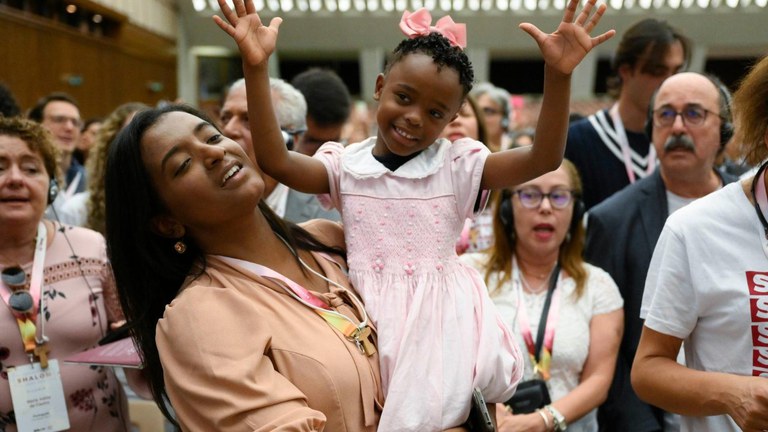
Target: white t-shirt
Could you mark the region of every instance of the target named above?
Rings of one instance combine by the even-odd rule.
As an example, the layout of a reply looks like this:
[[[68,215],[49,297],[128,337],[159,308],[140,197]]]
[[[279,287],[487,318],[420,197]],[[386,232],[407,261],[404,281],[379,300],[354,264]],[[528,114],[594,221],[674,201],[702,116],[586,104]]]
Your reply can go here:
[[[575,282],[571,277],[561,278],[557,288],[560,292],[559,316],[555,330],[550,379],[547,383],[552,401],[561,399],[578,386],[583,368],[589,351],[590,339],[589,325],[593,316],[611,312],[623,308],[623,300],[615,283],[606,271],[586,263],[587,277],[585,289],[581,297],[576,298],[574,294]],[[519,282],[505,281],[497,292],[498,280],[497,275],[492,275],[488,282],[491,298],[498,309],[505,323],[515,336],[525,361],[524,375],[523,380],[532,379],[533,371],[526,345],[520,331],[517,316],[517,306],[521,297],[525,306],[534,341],[536,336],[547,290],[537,294],[524,294]],[[568,421],[568,432],[594,432],[598,430],[595,409],[577,421]],[[483,267],[488,255],[477,253],[461,255],[461,260],[477,268],[484,279],[485,275]]]
[[[673,213],[667,220],[654,252],[647,278],[641,311],[646,326],[658,332],[683,339],[687,368],[749,376],[768,376],[768,260],[762,242],[766,242],[760,222],[740,183],[735,182]],[[728,415],[706,417],[682,417],[682,431],[702,431],[723,432],[740,430]]]

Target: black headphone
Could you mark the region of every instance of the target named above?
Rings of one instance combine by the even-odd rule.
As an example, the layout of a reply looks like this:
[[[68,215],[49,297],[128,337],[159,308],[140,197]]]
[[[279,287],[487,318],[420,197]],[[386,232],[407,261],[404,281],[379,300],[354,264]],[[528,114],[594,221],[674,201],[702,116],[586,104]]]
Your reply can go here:
[[[53,203],[57,196],[59,191],[58,181],[54,178],[50,178],[48,191],[47,198],[47,204],[50,205]]]
[[[729,90],[720,80],[713,76],[709,75],[703,75],[718,89],[720,97],[720,115],[721,119],[720,136],[720,142],[721,150],[730,141],[734,134],[734,127],[732,122],[731,103],[732,98]],[[653,141],[653,108],[658,89],[653,94],[650,101],[645,126],[645,133],[649,141]]]
[[[514,237],[514,216],[512,202],[512,192],[505,189],[502,194],[499,211],[499,218],[509,238]],[[568,233],[574,238],[576,231],[581,223],[587,208],[580,196],[574,194],[573,199],[574,199],[573,206],[572,218]]]

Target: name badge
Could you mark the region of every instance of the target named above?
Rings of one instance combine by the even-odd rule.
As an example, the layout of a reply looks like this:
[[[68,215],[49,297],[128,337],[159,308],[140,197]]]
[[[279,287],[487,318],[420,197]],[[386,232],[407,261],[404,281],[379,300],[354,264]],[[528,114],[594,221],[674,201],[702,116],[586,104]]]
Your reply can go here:
[[[14,411],[19,432],[52,432],[70,429],[58,360],[49,360],[47,369],[43,369],[39,362],[8,369],[8,378]]]

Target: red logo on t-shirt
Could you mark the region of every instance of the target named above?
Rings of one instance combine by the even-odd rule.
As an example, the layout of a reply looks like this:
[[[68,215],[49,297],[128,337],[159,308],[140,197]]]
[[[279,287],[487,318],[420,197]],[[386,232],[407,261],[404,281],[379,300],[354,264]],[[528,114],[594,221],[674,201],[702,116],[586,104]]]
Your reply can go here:
[[[753,345],[753,376],[768,376],[768,272],[763,272],[747,271],[746,275],[749,294],[751,325],[751,329]]]

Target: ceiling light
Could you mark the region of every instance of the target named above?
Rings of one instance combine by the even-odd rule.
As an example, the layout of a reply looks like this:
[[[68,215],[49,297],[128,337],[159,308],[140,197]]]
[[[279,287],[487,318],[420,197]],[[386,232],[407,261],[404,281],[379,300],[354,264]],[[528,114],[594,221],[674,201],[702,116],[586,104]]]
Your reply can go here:
[[[70,14],[74,14],[77,10],[77,6],[73,4],[70,4],[66,6],[66,12]]]

